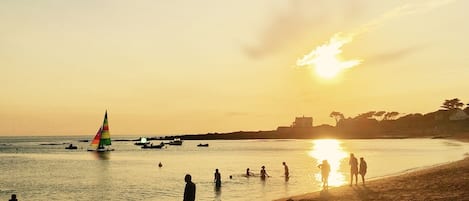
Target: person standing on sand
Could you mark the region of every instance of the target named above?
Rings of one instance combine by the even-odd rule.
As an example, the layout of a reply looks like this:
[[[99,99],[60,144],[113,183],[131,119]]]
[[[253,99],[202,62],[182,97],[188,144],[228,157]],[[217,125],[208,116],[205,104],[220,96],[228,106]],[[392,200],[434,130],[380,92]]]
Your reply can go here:
[[[323,188],[327,189],[328,187],[328,179],[330,171],[330,166],[327,160],[323,160],[321,165],[320,163],[317,167],[321,169],[321,173],[323,185]]]
[[[362,179],[363,185],[365,185],[365,180],[364,178],[367,171],[367,164],[363,157],[360,157],[359,173],[360,174]]]
[[[285,178],[289,178],[289,169],[287,165],[286,166],[286,162],[281,163],[283,164],[284,168],[284,172]]]
[[[220,188],[221,186],[221,174],[220,174],[218,169],[216,169],[214,175],[214,179],[216,188]]]
[[[191,176],[190,174],[186,174],[185,179],[186,184],[184,192],[184,197],[183,201],[195,201],[196,187],[196,186],[191,180]]]
[[[351,175],[350,186],[352,186],[353,182],[353,176],[355,176],[355,183],[357,186],[358,174],[358,161],[356,157],[355,157],[353,153],[350,154],[349,165],[351,166],[350,175]]]

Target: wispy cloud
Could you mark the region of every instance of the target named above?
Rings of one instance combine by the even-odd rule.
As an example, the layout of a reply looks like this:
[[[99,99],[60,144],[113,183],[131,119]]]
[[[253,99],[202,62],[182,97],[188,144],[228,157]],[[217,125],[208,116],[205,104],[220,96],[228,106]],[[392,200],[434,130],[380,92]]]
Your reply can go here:
[[[423,3],[407,3],[400,6],[394,8],[386,12],[380,16],[376,18],[371,20],[367,23],[364,24],[357,29],[352,32],[352,35],[356,36],[370,31],[375,28],[385,23],[385,22],[395,18],[413,14],[422,13],[428,12],[432,10],[451,3],[458,0],[432,0],[430,1],[426,1]]]
[[[378,63],[386,63],[395,61],[406,57],[425,48],[426,47],[422,45],[420,46],[415,46],[403,48],[402,49],[385,52],[379,54],[373,55],[367,58],[366,59],[366,64],[370,65]]]
[[[262,58],[270,55],[286,47],[290,43],[295,41],[307,31],[318,30],[326,23],[329,18],[327,17],[328,13],[324,8],[327,7],[328,1],[322,0],[311,1],[305,0],[298,0],[294,1],[289,1],[289,6],[287,12],[275,13],[271,21],[261,33],[256,44],[243,45],[242,48],[245,54],[251,58],[256,59]],[[342,17],[349,20],[354,17],[360,15],[360,12],[358,12],[361,8],[359,1],[355,0],[350,0],[345,3],[345,9]],[[314,12],[314,16],[310,14]]]
[[[326,48],[333,50],[334,56],[340,55],[343,45],[351,42],[357,36],[370,31],[390,20],[395,18],[413,14],[428,12],[432,10],[453,2],[456,0],[434,0],[430,1],[426,1],[423,3],[408,3],[394,8],[374,19],[373,19],[359,27],[355,30],[347,34],[345,39],[338,40],[337,37],[338,33],[332,36],[330,40],[322,45],[316,47],[309,53],[297,60],[297,66],[310,66],[316,69],[316,72],[324,77],[325,73],[320,72],[326,72],[332,75],[325,77],[332,77],[337,74],[345,68],[339,66],[345,65],[338,59],[332,57],[327,54],[323,51],[319,51]],[[376,56],[372,60],[372,62],[381,61],[388,61],[404,56],[413,51],[413,49],[404,49],[399,51]],[[349,67],[360,65],[360,60],[351,60]],[[324,60],[324,58],[329,60],[326,62],[315,62],[319,60]],[[334,63],[330,61],[335,61]]]
[[[293,39],[305,29],[305,27],[310,27],[314,25],[315,20],[307,19],[300,11],[300,9],[302,2],[291,1],[288,10],[284,13],[276,14],[272,21],[265,29],[261,34],[258,41],[258,44],[246,45],[242,47],[245,53],[251,58],[260,58],[277,51],[283,47],[287,43]]]

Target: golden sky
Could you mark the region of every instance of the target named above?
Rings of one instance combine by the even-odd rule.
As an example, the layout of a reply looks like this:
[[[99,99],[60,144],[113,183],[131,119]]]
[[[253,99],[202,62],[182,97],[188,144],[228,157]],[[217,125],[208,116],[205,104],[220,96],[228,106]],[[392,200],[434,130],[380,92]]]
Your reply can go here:
[[[0,0],[0,135],[94,135],[101,123],[106,109],[109,113],[110,134],[150,135],[219,132],[275,129],[280,125],[290,125],[295,116],[313,116],[315,125],[335,122],[329,115],[331,111],[338,111],[350,116],[373,110],[397,111],[403,113],[425,113],[437,110],[445,99],[459,98],[465,103],[469,103],[469,47],[468,0],[419,0],[397,1],[354,0],[276,1],[272,0],[240,1],[199,0],[193,1],[61,0]],[[347,59],[360,59],[361,63],[340,73],[337,77],[326,79],[319,77],[311,67],[300,67],[296,65],[297,60],[329,40],[336,33],[355,34],[353,40],[342,47],[342,56]]]

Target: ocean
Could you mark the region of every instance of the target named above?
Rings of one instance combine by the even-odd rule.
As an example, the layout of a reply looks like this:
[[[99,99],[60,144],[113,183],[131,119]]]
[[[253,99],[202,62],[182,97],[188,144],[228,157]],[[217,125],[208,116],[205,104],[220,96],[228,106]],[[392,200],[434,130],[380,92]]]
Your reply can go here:
[[[144,150],[129,141],[112,141],[115,151],[102,155],[86,151],[89,142],[77,142],[84,139],[90,140],[93,136],[82,136],[62,137],[0,137],[0,200],[8,200],[11,194],[16,193],[19,200],[27,201],[36,200],[109,200],[122,201],[126,200],[173,201],[182,200],[185,183],[184,178],[185,174],[192,174],[193,182],[197,184],[196,201],[212,200],[235,201],[269,200],[301,194],[321,189],[320,171],[317,165],[326,158],[331,165],[330,186],[336,186],[348,184],[350,176],[348,162],[349,153],[354,153],[357,158],[364,157],[368,164],[367,180],[461,159],[469,152],[469,144],[445,139],[386,139],[364,140],[221,140],[205,141],[184,141],[183,146],[168,146],[163,149]],[[218,191],[214,187],[213,174],[217,168],[221,171],[222,187]],[[265,166],[269,177],[263,181],[258,177],[261,166]],[[283,161],[289,166],[290,177],[285,179]],[[66,150],[67,142],[78,145],[78,150]],[[113,136],[114,139],[134,139],[139,137],[131,136]],[[258,176],[244,177],[247,168]],[[196,147],[201,143],[208,143],[210,147]],[[164,167],[157,167],[160,161]],[[156,145],[161,141],[153,141]]]

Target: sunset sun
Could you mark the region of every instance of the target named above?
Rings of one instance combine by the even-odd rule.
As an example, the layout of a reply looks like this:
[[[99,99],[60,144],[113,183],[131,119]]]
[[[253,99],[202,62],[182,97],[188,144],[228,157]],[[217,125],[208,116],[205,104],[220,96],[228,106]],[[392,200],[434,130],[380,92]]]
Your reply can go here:
[[[316,74],[322,78],[329,79],[336,77],[339,73],[345,69],[353,67],[360,64],[361,60],[353,60],[343,61],[340,55],[342,52],[341,47],[345,44],[351,42],[352,37],[344,37],[339,34],[336,34],[331,38],[329,42],[323,45],[317,47],[314,50],[297,61],[297,66],[306,66],[308,65],[314,67]]]

